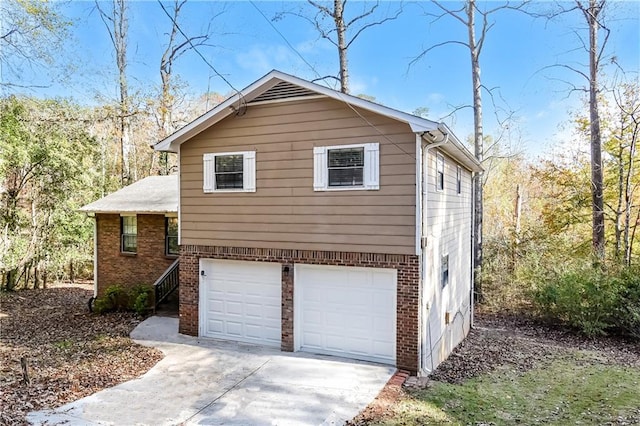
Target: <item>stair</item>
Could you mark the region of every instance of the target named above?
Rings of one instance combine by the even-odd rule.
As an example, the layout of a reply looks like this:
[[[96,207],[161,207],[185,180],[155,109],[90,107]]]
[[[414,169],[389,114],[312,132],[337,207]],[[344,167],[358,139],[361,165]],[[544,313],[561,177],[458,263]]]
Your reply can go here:
[[[156,281],[153,285],[155,292],[155,308],[157,308],[159,304],[166,300],[175,290],[179,285],[179,259],[176,259],[162,275]]]

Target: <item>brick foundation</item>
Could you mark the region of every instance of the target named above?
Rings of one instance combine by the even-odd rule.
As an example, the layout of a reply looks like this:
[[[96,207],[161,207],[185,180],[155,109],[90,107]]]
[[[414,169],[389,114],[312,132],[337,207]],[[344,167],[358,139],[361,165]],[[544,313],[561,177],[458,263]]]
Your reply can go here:
[[[102,295],[107,287],[114,285],[120,285],[126,288],[130,288],[141,284],[153,284],[171,264],[176,259],[165,255],[165,217],[161,214],[146,214],[137,215],[137,254],[123,254],[120,250],[120,214],[96,214],[97,238],[97,271],[98,295]]]
[[[299,250],[220,247],[186,245],[181,247],[180,262],[180,312],[179,333],[198,336],[199,258],[275,262],[282,264],[282,351],[292,351],[294,347],[293,336],[293,305],[294,263],[344,266],[390,268],[397,269],[397,326],[396,357],[397,367],[415,373],[419,367],[419,261],[416,255],[401,255]]]

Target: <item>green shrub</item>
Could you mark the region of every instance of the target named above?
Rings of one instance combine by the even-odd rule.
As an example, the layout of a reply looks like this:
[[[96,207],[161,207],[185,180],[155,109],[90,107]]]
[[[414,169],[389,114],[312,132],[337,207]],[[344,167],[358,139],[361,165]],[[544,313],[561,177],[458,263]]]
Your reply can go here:
[[[140,315],[143,315],[153,308],[153,304],[154,290],[152,286],[146,285],[139,285],[131,289],[129,295],[132,302],[130,308]]]
[[[153,296],[154,294],[153,287],[148,285],[138,285],[127,291],[120,285],[112,285],[107,288],[103,296],[95,300],[94,305],[94,312],[101,314],[106,312],[123,311],[134,311],[141,315],[146,314],[153,306]]]
[[[545,278],[541,279],[541,284],[533,294],[533,300],[540,314],[548,319],[565,322],[577,328],[589,336],[600,335],[610,331],[621,331],[640,338],[640,270],[631,268],[617,268],[601,269],[585,266],[581,266],[562,272],[551,273]]]

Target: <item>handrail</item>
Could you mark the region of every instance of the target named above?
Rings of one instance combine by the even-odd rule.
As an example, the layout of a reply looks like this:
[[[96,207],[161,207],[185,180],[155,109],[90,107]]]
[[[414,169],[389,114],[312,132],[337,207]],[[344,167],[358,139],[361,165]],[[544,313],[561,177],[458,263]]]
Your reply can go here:
[[[176,259],[169,267],[156,281],[153,285],[155,290],[155,308],[170,295],[179,285],[179,259]]]

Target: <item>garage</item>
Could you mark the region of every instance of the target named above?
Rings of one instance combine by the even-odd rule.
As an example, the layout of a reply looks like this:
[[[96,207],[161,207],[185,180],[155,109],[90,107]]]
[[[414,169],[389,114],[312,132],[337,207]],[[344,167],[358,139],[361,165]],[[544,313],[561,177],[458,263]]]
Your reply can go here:
[[[295,311],[294,329],[296,350],[385,363],[395,365],[396,355],[396,295],[397,271],[392,269],[304,265],[295,266],[295,286],[294,295]]]
[[[201,336],[281,347],[281,265],[274,263],[217,260],[209,259],[200,259],[200,332]]]

